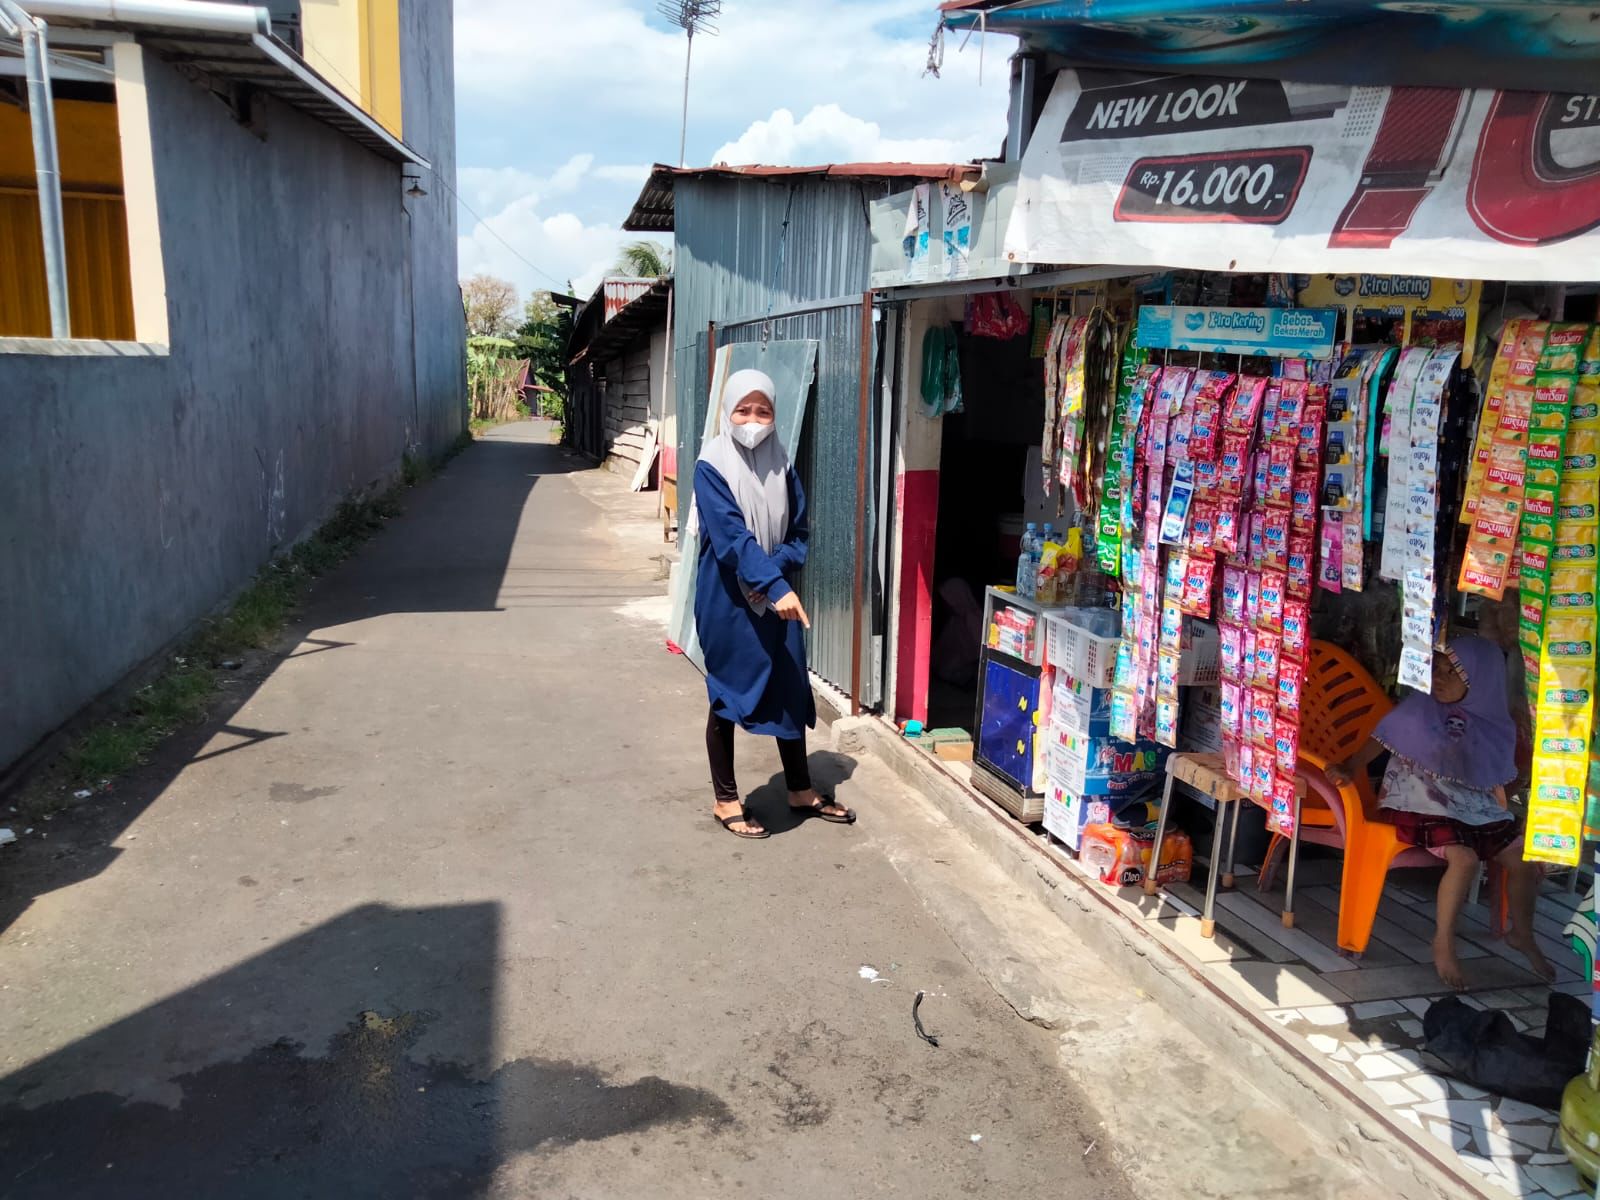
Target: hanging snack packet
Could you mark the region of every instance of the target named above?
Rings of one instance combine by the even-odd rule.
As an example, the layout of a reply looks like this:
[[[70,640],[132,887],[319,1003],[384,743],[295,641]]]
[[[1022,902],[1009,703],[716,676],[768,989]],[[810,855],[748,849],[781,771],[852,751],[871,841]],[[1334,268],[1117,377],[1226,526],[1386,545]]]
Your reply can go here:
[[[1291,502],[1291,528],[1294,533],[1310,536],[1315,532],[1318,503],[1318,472],[1313,468],[1309,470],[1297,467],[1294,472]]]
[[[1250,452],[1251,438],[1250,433],[1236,433],[1228,432],[1223,434],[1219,463],[1219,488],[1227,496],[1238,497],[1243,494],[1246,476],[1250,468],[1251,460]]]
[[[1217,506],[1213,539],[1215,552],[1232,555],[1238,553],[1240,541],[1239,527],[1241,519],[1238,501],[1223,501]]]
[[[1292,533],[1290,538],[1286,579],[1286,596],[1294,599],[1310,601],[1314,579],[1313,570],[1313,552],[1314,540],[1311,534]]]
[[[1217,507],[1215,502],[1196,499],[1191,506],[1191,514],[1187,545],[1191,553],[1214,554]]]
[[[1219,400],[1208,400],[1202,397],[1195,404],[1189,438],[1189,458],[1196,462],[1213,462],[1217,459],[1221,418],[1221,404]]]
[[[1255,749],[1250,740],[1249,702],[1247,693],[1244,699],[1244,715],[1241,738],[1236,749],[1233,763],[1234,769],[1229,775],[1239,787],[1248,793],[1253,770]]]
[[[1291,518],[1289,513],[1281,510],[1270,510],[1261,516],[1263,555],[1262,564],[1264,570],[1287,571]]]
[[[1254,625],[1246,625],[1243,632],[1243,651],[1241,661],[1241,680],[1247,684],[1253,679],[1255,671],[1255,661],[1257,645],[1257,632]]]
[[[1263,500],[1268,496],[1270,487],[1270,472],[1271,454],[1268,448],[1263,447],[1257,451],[1253,459],[1252,490],[1250,494],[1258,500]],[[1287,497],[1283,504],[1287,508]]]
[[[1271,812],[1270,821],[1277,831],[1285,836],[1293,835],[1297,805],[1297,786],[1294,776],[1274,772],[1269,796]]]
[[[1299,426],[1302,421],[1310,385],[1307,381],[1283,380],[1279,385],[1276,407],[1277,430],[1286,436],[1298,434]]]
[[[1597,506],[1596,490],[1592,483],[1576,481],[1563,484],[1558,494],[1558,516],[1561,521],[1582,525],[1595,525],[1600,519],[1600,510]]]
[[[1189,555],[1185,575],[1181,604],[1184,613],[1204,619],[1209,619],[1211,615],[1211,596],[1214,581],[1215,559],[1208,554],[1194,553]]]
[[[1156,690],[1158,697],[1166,697],[1175,698],[1177,693],[1180,655],[1178,651],[1170,651],[1163,650],[1158,654],[1157,663]]]
[[[1326,417],[1325,405],[1312,403],[1307,405],[1301,421],[1296,449],[1296,466],[1306,469],[1319,468],[1322,462],[1322,440]]]
[[[1247,573],[1244,569],[1227,565],[1223,570],[1222,595],[1222,619],[1233,622],[1244,622],[1246,618]]]
[[[1303,661],[1308,650],[1310,618],[1308,601],[1303,599],[1285,599],[1283,616],[1283,651],[1286,656]]]
[[[1305,673],[1305,664],[1301,661],[1285,657],[1280,664],[1277,688],[1277,700],[1279,713],[1298,721],[1301,707]]]
[[[1271,803],[1275,777],[1272,758],[1272,738],[1269,734],[1267,745],[1254,757],[1250,793],[1254,801],[1261,804]]]
[[[1156,704],[1154,734],[1155,740],[1159,745],[1174,749],[1177,748],[1180,723],[1180,703],[1174,698],[1159,698]]]
[[[1281,659],[1281,649],[1282,639],[1280,634],[1257,630],[1256,644],[1252,685],[1259,688],[1276,689]]]
[[[1212,499],[1220,495],[1220,467],[1217,461],[1195,461],[1193,465],[1195,494],[1197,498]]]
[[[1182,611],[1177,601],[1170,597],[1163,602],[1160,619],[1158,648],[1162,651],[1177,651],[1181,649],[1183,629]]]
[[[1259,687],[1253,687],[1248,690],[1248,740],[1256,748],[1270,751],[1273,745],[1275,734],[1276,708],[1274,691]]]
[[[1240,379],[1225,403],[1223,427],[1225,431],[1248,435],[1253,433],[1260,416],[1268,381],[1265,377],[1253,377],[1247,376]]]
[[[1222,736],[1226,739],[1239,737],[1241,722],[1241,688],[1238,683],[1225,679],[1219,683],[1219,706]]]
[[[1336,509],[1325,508],[1321,530],[1318,563],[1317,582],[1323,589],[1335,594],[1341,593],[1343,556],[1343,513]]]
[[[1600,430],[1585,428],[1568,431],[1564,462],[1564,480],[1591,483],[1600,478]]]
[[[1268,465],[1265,490],[1262,494],[1264,501],[1270,507],[1291,508],[1294,494],[1294,444],[1280,440],[1270,443],[1268,451]]]
[[[1262,570],[1266,552],[1264,522],[1264,514],[1258,510],[1249,514],[1248,562],[1252,570]]]
[[[1275,570],[1261,572],[1259,590],[1259,605],[1254,610],[1254,623],[1257,628],[1281,635],[1286,595],[1287,580],[1285,571]]]
[[[1590,327],[1585,324],[1550,324],[1537,365],[1538,373],[1558,373],[1575,374],[1579,371],[1585,347],[1590,335]]]
[[[1219,673],[1224,680],[1231,680],[1236,684],[1244,680],[1243,663],[1244,631],[1242,626],[1224,620],[1219,626]]]
[[[1299,723],[1296,718],[1279,715],[1276,719],[1274,745],[1276,770],[1280,775],[1293,776],[1298,762]]]

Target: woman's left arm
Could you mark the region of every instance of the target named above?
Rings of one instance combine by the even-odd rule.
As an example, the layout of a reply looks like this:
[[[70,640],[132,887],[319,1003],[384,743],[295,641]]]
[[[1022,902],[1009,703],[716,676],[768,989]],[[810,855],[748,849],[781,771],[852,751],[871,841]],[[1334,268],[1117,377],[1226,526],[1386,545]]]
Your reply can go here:
[[[788,535],[783,543],[773,551],[772,558],[786,577],[791,571],[804,567],[807,557],[809,530],[806,497],[797,472],[791,467],[789,473],[790,501],[790,518]]]

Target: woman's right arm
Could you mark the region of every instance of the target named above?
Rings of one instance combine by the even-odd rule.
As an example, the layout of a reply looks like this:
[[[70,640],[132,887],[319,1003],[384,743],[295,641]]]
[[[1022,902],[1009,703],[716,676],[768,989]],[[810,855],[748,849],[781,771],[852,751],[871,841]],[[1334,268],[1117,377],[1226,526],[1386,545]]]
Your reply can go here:
[[[749,528],[727,482],[713,467],[701,462],[696,465],[694,476],[694,493],[701,531],[718,561],[733,570],[745,585],[775,603],[793,591],[784,579],[781,567],[763,549]]]
[[[1374,738],[1369,738],[1363,746],[1349,757],[1339,762],[1329,764],[1325,772],[1327,779],[1337,787],[1348,783],[1360,773],[1365,771],[1369,764],[1383,752],[1384,746]]]

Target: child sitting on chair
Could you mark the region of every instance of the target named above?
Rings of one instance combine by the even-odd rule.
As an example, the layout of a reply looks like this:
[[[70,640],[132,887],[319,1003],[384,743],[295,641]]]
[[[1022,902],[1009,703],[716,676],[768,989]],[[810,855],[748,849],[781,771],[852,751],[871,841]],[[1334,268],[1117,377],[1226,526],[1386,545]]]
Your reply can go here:
[[[1379,792],[1377,818],[1392,824],[1401,843],[1429,850],[1447,864],[1439,886],[1433,957],[1441,981],[1457,990],[1466,985],[1455,947],[1456,922],[1483,862],[1496,861],[1506,870],[1511,927],[1506,943],[1524,955],[1536,973],[1547,981],[1555,976],[1534,938],[1533,918],[1539,878],[1537,865],[1521,860],[1521,821],[1505,808],[1505,785],[1516,779],[1516,729],[1508,704],[1503,653],[1481,637],[1460,637],[1433,655],[1432,696],[1415,691],[1384,717],[1365,746],[1344,761],[1330,765],[1325,776],[1337,786],[1347,783],[1387,749],[1392,754]]]

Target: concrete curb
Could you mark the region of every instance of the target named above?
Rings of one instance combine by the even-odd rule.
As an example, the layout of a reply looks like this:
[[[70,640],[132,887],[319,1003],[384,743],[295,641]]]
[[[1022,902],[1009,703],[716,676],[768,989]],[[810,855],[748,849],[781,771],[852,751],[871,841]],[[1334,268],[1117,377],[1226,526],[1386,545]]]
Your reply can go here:
[[[890,725],[878,717],[841,717],[832,726],[834,750],[853,755],[871,754],[954,825],[1012,881],[1036,895],[1087,944],[1227,1060],[1238,1064],[1254,1087],[1305,1127],[1330,1131],[1329,1150],[1352,1162],[1389,1195],[1405,1200],[1455,1200],[1461,1196],[1506,1200],[1449,1166],[1430,1145],[1416,1138],[1338,1079],[1329,1076],[1283,1030],[1232,998],[1114,907],[1115,902],[1057,864],[1037,841],[996,805],[960,784],[931,758],[907,746]]]

